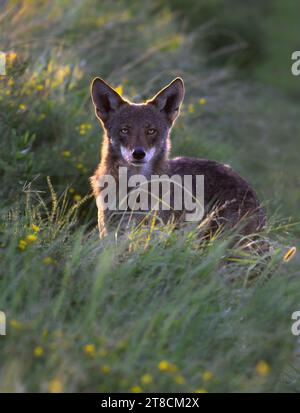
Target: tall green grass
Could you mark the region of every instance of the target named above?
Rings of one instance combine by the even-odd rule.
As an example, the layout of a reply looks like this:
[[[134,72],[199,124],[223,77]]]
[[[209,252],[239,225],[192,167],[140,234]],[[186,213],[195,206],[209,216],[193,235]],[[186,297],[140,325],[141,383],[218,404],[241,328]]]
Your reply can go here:
[[[297,255],[287,263],[282,257],[297,236],[296,214],[297,194],[294,175],[297,165],[293,142],[287,138],[298,131],[297,111],[291,103],[276,92],[234,80],[234,74],[226,69],[207,69],[205,53],[195,52],[195,37],[181,30],[175,15],[165,8],[158,13],[152,2],[104,1],[64,2],[7,2],[0,15],[2,34],[0,48],[8,52],[8,74],[0,79],[0,172],[1,176],[0,277],[0,309],[7,315],[7,335],[1,338],[0,390],[5,391],[291,391],[299,389],[296,339],[291,333],[291,315],[299,304],[299,260]],[[234,250],[230,247],[232,234],[223,234],[208,241],[199,240],[195,229],[174,230],[170,227],[141,228],[124,236],[113,234],[100,242],[96,229],[96,211],[90,192],[88,180],[99,159],[97,151],[101,141],[101,133],[94,117],[89,95],[89,83],[95,75],[101,75],[135,102],[148,98],[173,77],[180,75],[185,78],[187,95],[181,116],[172,135],[173,153],[212,158],[231,164],[257,187],[260,197],[269,211],[269,223],[263,236],[270,244],[270,251],[263,254]]]

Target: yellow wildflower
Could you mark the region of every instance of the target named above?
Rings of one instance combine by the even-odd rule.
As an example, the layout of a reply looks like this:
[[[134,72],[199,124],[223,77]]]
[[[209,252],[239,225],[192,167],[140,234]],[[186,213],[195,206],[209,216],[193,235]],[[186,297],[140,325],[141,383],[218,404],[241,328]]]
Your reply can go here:
[[[16,319],[12,319],[10,322],[10,326],[13,328],[18,330],[22,328],[22,324],[17,320]]]
[[[81,200],[81,196],[79,194],[75,194],[77,195],[74,195],[73,199],[75,199],[73,200],[77,202]]]
[[[26,246],[27,246],[27,242],[25,240],[21,239],[22,240],[19,240],[18,246],[20,250],[25,250]]]
[[[116,92],[121,95],[123,94],[123,86],[122,85],[118,85],[115,89]]]
[[[82,163],[78,163],[76,166],[77,169],[80,170],[84,168],[83,164]]]
[[[208,393],[208,391],[204,388],[200,388],[196,390],[195,389],[195,393]]]
[[[9,87],[10,86],[13,86],[14,84],[14,80],[11,78],[10,78],[7,83]]]
[[[63,151],[62,154],[61,152],[62,156],[66,157],[70,157],[71,156],[71,152],[68,150]]]
[[[32,225],[31,227],[34,232],[39,232],[40,230],[40,229],[37,225],[33,224]]]
[[[47,256],[43,258],[43,263],[47,265],[49,265],[53,263],[54,261],[52,257],[48,256]]]
[[[259,375],[264,377],[268,375],[270,371],[270,367],[268,363],[266,361],[262,360],[258,362],[255,368],[256,368],[256,371]]]
[[[58,84],[62,83],[66,77],[70,74],[70,67],[67,65],[58,69],[56,73],[56,77]]]
[[[158,365],[159,370],[164,371],[172,372],[176,372],[177,371],[177,367],[176,365],[165,360],[162,360]]]
[[[96,345],[92,344],[88,343],[90,344],[85,344],[83,347],[84,352],[88,354],[93,355],[95,354],[95,346]]]
[[[109,366],[107,365],[103,365],[101,368],[101,369],[104,374],[108,374],[110,371],[111,370]]]
[[[81,123],[83,124],[79,125],[80,126],[75,129],[78,129],[80,134],[83,135],[85,134],[87,130],[91,129],[92,125],[88,123]]]
[[[47,337],[48,337],[49,333],[49,330],[48,329],[44,329],[41,336],[43,339]]]
[[[48,383],[48,391],[51,393],[61,393],[63,389],[63,386],[61,380],[57,378],[56,378],[52,380]]]
[[[159,370],[163,371],[167,371],[169,367],[169,362],[165,360],[161,360],[163,361],[160,361],[158,366]]]
[[[286,253],[283,258],[283,261],[286,262],[290,261],[294,256],[295,255],[297,250],[295,246],[294,246],[290,248]]]
[[[185,382],[185,378],[181,375],[176,375],[174,380],[176,380],[174,381],[178,384],[184,384]]]
[[[16,60],[17,56],[17,53],[13,51],[10,52],[6,54],[8,55],[6,56],[8,61],[11,63]]]
[[[75,193],[75,189],[71,187],[70,189],[69,187],[69,191],[72,195],[72,193]]]
[[[200,98],[199,101],[200,106],[201,105],[205,105],[206,103],[206,99],[204,98]]]
[[[135,385],[131,387],[130,391],[133,393],[140,393],[142,392],[142,388],[138,385]]]
[[[188,112],[190,113],[194,113],[195,111],[194,105],[193,104],[189,104],[188,107]]]
[[[19,109],[23,111],[27,109],[27,106],[24,104],[20,104],[19,107]]]
[[[37,240],[37,236],[34,234],[29,234],[29,236],[28,234],[26,238],[27,242],[28,242],[30,243],[35,241]]]
[[[144,384],[148,384],[152,383],[153,379],[151,375],[149,374],[144,374],[141,378],[141,382]]]
[[[47,68],[47,72],[50,73],[54,72],[53,71],[53,61],[51,61],[53,60],[49,61]]]
[[[211,380],[213,376],[212,372],[208,371],[205,371],[202,375],[203,380],[205,381],[209,381]]]
[[[83,129],[90,129],[91,127],[92,126],[88,123],[84,123],[80,125],[80,128]]]
[[[36,90],[40,91],[44,89],[44,86],[42,84],[38,84],[36,87]]]
[[[34,350],[34,353],[35,357],[40,357],[44,354],[44,350],[41,346],[37,346]]]

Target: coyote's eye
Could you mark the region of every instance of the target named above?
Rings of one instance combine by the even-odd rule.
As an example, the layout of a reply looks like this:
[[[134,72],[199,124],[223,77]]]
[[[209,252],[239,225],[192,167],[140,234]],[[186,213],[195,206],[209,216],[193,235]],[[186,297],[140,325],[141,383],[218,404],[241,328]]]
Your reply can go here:
[[[122,128],[120,131],[121,133],[125,135],[126,134],[128,134],[129,130],[128,128]]]
[[[156,129],[152,128],[151,128],[147,130],[147,134],[150,135],[154,135],[156,133]]]

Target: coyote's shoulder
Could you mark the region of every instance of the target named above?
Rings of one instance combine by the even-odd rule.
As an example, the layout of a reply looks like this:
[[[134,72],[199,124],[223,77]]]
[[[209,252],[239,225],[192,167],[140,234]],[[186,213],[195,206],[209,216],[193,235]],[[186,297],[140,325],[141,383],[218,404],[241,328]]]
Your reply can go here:
[[[183,79],[177,78],[157,94],[153,99],[141,104],[134,104],[125,100],[112,88],[100,78],[96,78],[93,82],[91,91],[96,115],[104,129],[104,133],[101,156],[101,161],[91,180],[92,187],[97,201],[99,230],[102,235],[106,233],[110,222],[118,226],[125,215],[103,209],[103,203],[99,201],[103,192],[101,180],[105,175],[114,178],[117,190],[120,184],[120,170],[126,168],[128,180],[133,176],[141,176],[150,182],[152,175],[158,175],[184,177],[189,175],[193,177],[204,176],[204,203],[206,214],[213,208],[217,215],[214,220],[214,224],[234,226],[244,219],[248,219],[243,228],[243,234],[253,233],[263,228],[265,221],[265,216],[254,191],[249,184],[230,167],[218,162],[204,159],[185,157],[169,159],[170,141],[170,131],[179,113],[184,94]],[[181,219],[185,212],[175,214],[171,211],[166,212],[163,207],[158,213],[164,223],[171,219]],[[192,191],[193,195],[197,193],[197,180],[192,179]]]

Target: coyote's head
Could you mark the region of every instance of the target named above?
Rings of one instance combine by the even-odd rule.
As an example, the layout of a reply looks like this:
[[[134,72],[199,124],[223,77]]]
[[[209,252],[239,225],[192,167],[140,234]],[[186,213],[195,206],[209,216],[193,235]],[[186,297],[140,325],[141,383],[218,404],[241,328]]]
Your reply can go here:
[[[141,166],[152,164],[165,158],[168,152],[169,146],[169,132],[173,124],[179,113],[180,108],[184,95],[184,85],[181,78],[177,78],[164,88],[150,100],[145,103],[135,104],[123,99],[116,91],[100,78],[95,78],[92,83],[91,90],[92,99],[95,107],[95,112],[97,117],[101,122],[106,134],[108,142],[110,154],[116,159],[120,159],[128,165]]]

